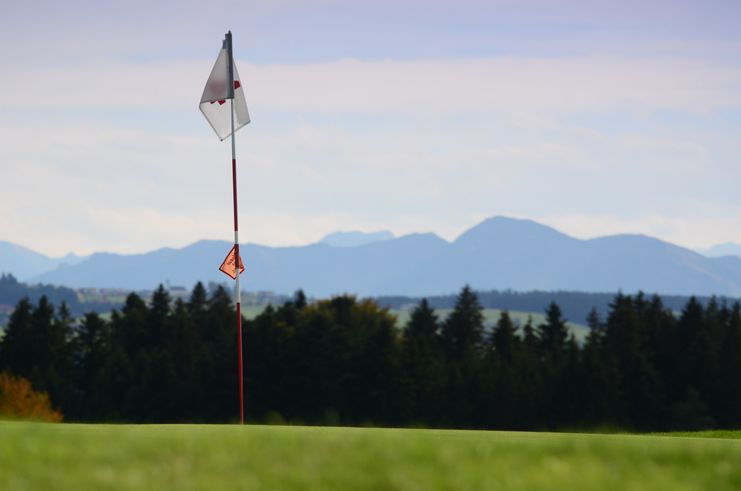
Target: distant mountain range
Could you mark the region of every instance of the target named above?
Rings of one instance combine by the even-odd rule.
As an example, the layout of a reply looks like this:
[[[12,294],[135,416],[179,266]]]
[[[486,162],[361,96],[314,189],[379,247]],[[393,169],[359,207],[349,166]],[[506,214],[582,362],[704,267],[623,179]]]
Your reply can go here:
[[[703,249],[696,251],[702,254],[709,257],[736,256],[741,257],[741,245],[732,243],[722,243],[724,244],[719,244],[706,249]]]
[[[466,283],[478,290],[566,290],[592,292],[634,292],[641,290],[649,293],[741,296],[741,258],[734,256],[710,258],[688,249],[642,235],[617,235],[585,240],[573,238],[554,229],[529,220],[495,217],[486,220],[449,242],[431,233],[394,237],[388,232],[365,234],[357,232],[333,234],[315,244],[293,247],[271,247],[253,244],[244,245],[241,250],[246,269],[243,286],[244,290],[264,290],[287,294],[301,287],[310,295],[320,297],[346,292],[364,295],[431,295],[455,292]],[[180,249],[166,248],[143,254],[128,255],[97,253],[60,268],[61,259],[46,263],[30,250],[0,249],[0,271],[8,271],[25,280],[75,287],[104,287],[149,290],[161,282],[190,287],[197,281],[222,281],[227,278],[216,269],[232,245],[226,242],[204,240]]]
[[[357,231],[342,231],[332,233],[324,237],[319,243],[339,247],[354,247],[376,242],[393,239],[394,235],[389,231],[381,231],[368,233]]]
[[[18,278],[25,280],[51,271],[57,268],[69,266],[77,264],[88,258],[85,256],[78,256],[71,253],[65,256],[56,258],[52,258],[36,252],[28,248],[5,241],[0,241],[0,273],[11,273]]]

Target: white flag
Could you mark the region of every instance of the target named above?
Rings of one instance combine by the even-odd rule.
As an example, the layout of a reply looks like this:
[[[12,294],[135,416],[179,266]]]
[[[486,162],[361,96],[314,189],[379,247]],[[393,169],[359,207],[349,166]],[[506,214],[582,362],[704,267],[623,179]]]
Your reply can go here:
[[[215,64],[204,88],[199,107],[201,111],[218,136],[222,141],[231,135],[231,123],[230,104],[227,103],[230,98],[228,83],[229,79],[229,55],[225,45],[220,51]],[[232,63],[233,67],[234,99],[234,132],[250,122],[250,119],[244,95],[242,84],[236,66]]]

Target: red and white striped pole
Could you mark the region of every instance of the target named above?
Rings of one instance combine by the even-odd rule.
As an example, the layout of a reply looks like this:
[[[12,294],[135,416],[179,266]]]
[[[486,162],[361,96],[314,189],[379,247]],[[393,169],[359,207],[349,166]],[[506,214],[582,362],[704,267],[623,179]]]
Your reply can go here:
[[[234,81],[232,41],[231,30],[226,34],[228,57],[228,85],[231,96],[230,103],[231,135],[232,165],[233,206],[234,228],[235,272],[235,292],[237,335],[238,359],[238,373],[240,416],[240,424],[244,424],[244,380],[243,357],[242,327],[241,304],[240,273],[240,258],[238,228],[238,215],[237,182],[234,118]]]

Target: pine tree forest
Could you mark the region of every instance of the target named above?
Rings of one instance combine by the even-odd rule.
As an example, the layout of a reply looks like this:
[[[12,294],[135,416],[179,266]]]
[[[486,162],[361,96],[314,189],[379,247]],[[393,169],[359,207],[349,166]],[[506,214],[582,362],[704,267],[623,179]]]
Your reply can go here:
[[[281,306],[268,306],[257,318],[244,322],[245,397],[248,421],[293,424],[359,425],[540,430],[545,429],[616,429],[654,431],[741,427],[741,308],[715,299],[704,304],[691,297],[680,312],[669,310],[658,296],[616,294],[604,319],[594,309],[586,319],[591,331],[581,344],[570,334],[558,304],[544,305],[545,322],[518,324],[504,311],[494,326],[486,325],[476,293],[464,286],[456,298],[454,310],[442,319],[424,298],[416,305],[406,325],[398,328],[396,318],[373,301],[345,295],[309,303],[301,291]],[[35,390],[45,391],[67,422],[230,422],[238,417],[235,311],[231,296],[220,286],[209,293],[199,282],[187,301],[173,300],[162,286],[148,300],[131,293],[122,308],[105,317],[91,312],[78,320],[72,317],[66,304],[52,305],[45,296],[34,303],[25,298],[17,303],[0,342],[0,371],[28,379]]]

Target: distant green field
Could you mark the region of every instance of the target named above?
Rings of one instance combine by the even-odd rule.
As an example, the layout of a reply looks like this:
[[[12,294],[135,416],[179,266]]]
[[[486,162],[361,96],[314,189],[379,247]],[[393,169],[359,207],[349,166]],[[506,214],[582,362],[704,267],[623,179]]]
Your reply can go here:
[[[246,319],[251,320],[257,317],[267,307],[263,305],[253,305],[247,306],[243,305],[241,308],[242,314]]]
[[[741,440],[661,436],[457,431],[261,426],[173,425],[169,426],[40,424],[0,422],[0,489],[5,491],[36,490],[222,490],[559,490],[637,490],[664,491],[741,489]]]
[[[107,293],[103,294],[97,293],[95,294],[87,293],[77,290],[76,292],[78,301],[84,304],[92,302],[108,303],[118,305],[122,305],[124,304],[129,293],[125,292]]]
[[[508,311],[512,319],[522,325],[526,324],[528,317],[532,317],[534,327],[546,321],[543,313],[513,311]],[[578,341],[583,341],[589,332],[589,327],[568,321],[567,325]],[[411,310],[405,309],[391,309],[390,313],[397,317],[397,326],[401,328],[405,326],[411,315]],[[485,324],[490,327],[494,325],[498,320],[502,310],[498,309],[484,309]],[[243,314],[247,319],[254,319],[264,310],[265,306],[251,306],[242,308]],[[453,309],[435,309],[439,319],[444,320],[451,313]]]
[[[512,311],[508,312],[512,320],[521,325],[525,325],[529,317],[532,317],[533,327],[545,322],[545,316],[543,313]],[[583,341],[590,330],[587,326],[578,324],[568,321],[567,325],[578,341]],[[486,325],[490,327],[496,324],[502,311],[501,309],[484,309],[483,313]],[[411,310],[391,310],[389,311],[397,317],[397,324],[401,327],[407,323],[411,315]],[[451,313],[453,309],[435,309],[439,319],[443,320]]]
[[[545,314],[538,312],[509,311],[511,318],[520,325],[524,325],[530,316],[532,319],[534,327],[541,323],[545,322]],[[588,326],[572,322],[567,322],[569,329],[575,336],[578,341],[583,341],[586,337],[589,331]],[[391,309],[390,313],[397,317],[397,326],[401,328],[407,324],[411,314],[411,310],[405,309]],[[250,321],[255,318],[265,309],[265,305],[251,305],[242,307],[243,316]],[[498,309],[484,309],[483,312],[486,325],[489,327],[493,326],[498,320],[502,310]],[[444,320],[452,311],[452,309],[435,309],[439,319]],[[110,313],[105,313],[100,316],[107,320],[110,320]]]

